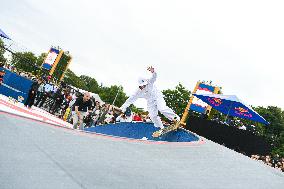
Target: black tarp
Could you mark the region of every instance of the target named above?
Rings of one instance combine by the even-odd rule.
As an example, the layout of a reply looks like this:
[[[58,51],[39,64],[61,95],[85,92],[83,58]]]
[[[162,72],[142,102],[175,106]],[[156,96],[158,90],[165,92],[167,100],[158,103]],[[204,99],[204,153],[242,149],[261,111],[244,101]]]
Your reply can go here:
[[[191,131],[197,134],[215,142],[219,144],[224,145],[229,148],[235,150],[239,152],[243,152],[249,156],[253,154],[267,155],[271,152],[271,147],[267,141],[262,137],[257,135],[250,131],[246,130],[242,130],[235,127],[222,124],[212,121],[200,118],[201,117],[190,116],[187,121],[187,125],[186,128]]]

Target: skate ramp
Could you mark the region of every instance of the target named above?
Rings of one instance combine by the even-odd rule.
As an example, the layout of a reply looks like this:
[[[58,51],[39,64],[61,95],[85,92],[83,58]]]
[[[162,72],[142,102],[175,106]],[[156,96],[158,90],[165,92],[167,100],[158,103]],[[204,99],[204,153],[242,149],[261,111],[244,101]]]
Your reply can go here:
[[[106,188],[123,189],[135,189],[139,188],[158,189],[210,188],[215,189],[231,188],[236,189],[251,188],[264,189],[271,188],[275,189],[282,188],[284,184],[284,174],[262,163],[251,159],[222,146],[205,139],[205,143],[197,145],[178,145],[182,142],[176,143],[167,142],[159,145],[157,141],[147,143],[137,140],[117,140],[113,137],[107,137],[95,133],[78,131],[15,116],[0,112],[0,189],[49,189],[53,188],[60,189],[102,189]]]
[[[151,123],[118,123],[114,124],[110,124],[102,125],[94,127],[86,128],[85,131],[98,133],[116,137],[121,137],[131,139],[136,139],[147,140],[156,141],[177,142],[189,142],[198,141],[199,137],[192,133],[184,129],[179,129],[176,131],[172,131],[166,134],[161,136],[162,137],[154,138],[152,137],[152,133],[158,130],[160,130]]]

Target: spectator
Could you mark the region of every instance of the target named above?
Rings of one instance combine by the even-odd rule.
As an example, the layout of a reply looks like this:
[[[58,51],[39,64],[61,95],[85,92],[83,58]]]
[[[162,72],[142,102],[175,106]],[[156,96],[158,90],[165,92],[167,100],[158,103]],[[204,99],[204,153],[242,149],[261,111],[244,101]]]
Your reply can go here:
[[[53,103],[50,107],[50,111],[49,112],[53,114],[55,114],[55,112],[57,112],[63,102],[64,98],[64,93],[63,93],[61,88],[59,88],[56,92],[55,94],[54,92],[54,99]]]
[[[2,70],[0,66],[0,84],[1,86],[4,81],[5,72],[3,68]]]
[[[266,164],[277,169],[282,171],[283,173],[284,171],[284,158],[280,158],[280,157],[277,153],[275,156],[271,157],[270,155],[264,156],[260,156],[256,154],[257,155],[251,155],[251,157],[252,159],[261,161]]]
[[[133,114],[133,121],[140,122],[142,122],[141,114],[139,112],[138,114],[134,113]]]
[[[53,85],[51,83],[47,82],[44,87],[44,91],[42,96],[41,97],[36,103],[35,105],[39,107],[42,107],[45,102],[47,98],[51,97],[53,90]]]
[[[128,107],[127,106],[125,113],[126,119],[127,121],[125,122],[132,122],[132,118],[133,118],[131,109]]]
[[[93,98],[93,102],[96,102],[93,104],[94,108],[93,106],[93,111],[90,115],[90,121],[88,125],[89,127],[94,126],[98,124],[98,120],[99,120],[101,114],[101,110],[100,103]]]
[[[84,116],[86,116],[88,111],[91,112],[92,102],[90,99],[90,93],[88,92],[86,92],[83,97],[81,97],[77,98],[73,106],[72,110],[73,126],[76,130],[79,125],[79,129],[82,130],[84,129],[83,122]]]
[[[208,117],[209,113],[209,110],[206,110],[206,112],[201,114],[200,117],[202,119],[206,119],[207,120],[209,116]]]
[[[96,107],[95,112],[94,110],[91,118],[91,121],[89,126],[96,126],[99,118],[100,116],[101,110],[100,112],[100,107]]]
[[[29,91],[27,99],[25,103],[23,104],[29,108],[31,108],[33,106],[37,93],[39,87],[41,83],[41,80],[37,81],[36,81],[31,85],[31,89]]]
[[[44,93],[44,88],[45,84],[44,80],[40,79],[42,82],[39,86],[38,89],[36,99],[38,101],[41,99]],[[36,104],[38,104],[37,101]]]
[[[110,104],[103,104],[101,110],[100,118],[99,118],[97,122],[100,126],[100,124],[104,124],[105,118],[110,109]]]
[[[152,123],[152,120],[151,120],[149,115],[147,115],[145,119],[145,122],[148,123]]]
[[[69,106],[70,103],[72,99],[72,97],[69,92],[68,90],[64,90],[64,99],[62,105],[63,106],[62,109],[61,115],[63,118],[63,114],[64,115],[66,111]]]
[[[127,119],[125,114],[123,113],[116,118],[116,122],[127,122]]]
[[[108,112],[105,117],[104,123],[107,124],[114,123],[115,119],[114,121],[114,114],[113,116],[114,112],[111,110],[109,111]]]

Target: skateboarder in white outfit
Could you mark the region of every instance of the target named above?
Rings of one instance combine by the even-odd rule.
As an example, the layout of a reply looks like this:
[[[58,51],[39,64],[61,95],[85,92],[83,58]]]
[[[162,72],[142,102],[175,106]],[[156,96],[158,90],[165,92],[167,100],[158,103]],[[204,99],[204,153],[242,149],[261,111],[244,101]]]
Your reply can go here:
[[[149,79],[140,78],[138,81],[139,87],[135,93],[126,100],[126,101],[120,108],[124,113],[126,109],[126,108],[130,106],[133,103],[139,98],[145,98],[147,101],[147,108],[151,119],[154,124],[154,126],[163,129],[164,127],[160,118],[158,115],[158,111],[164,115],[164,116],[170,120],[175,122],[180,120],[180,117],[176,114],[175,114],[173,110],[167,106],[165,100],[164,100],[162,92],[158,90],[154,84],[156,80],[157,76],[157,74],[152,66],[146,69],[152,73],[152,77]]]

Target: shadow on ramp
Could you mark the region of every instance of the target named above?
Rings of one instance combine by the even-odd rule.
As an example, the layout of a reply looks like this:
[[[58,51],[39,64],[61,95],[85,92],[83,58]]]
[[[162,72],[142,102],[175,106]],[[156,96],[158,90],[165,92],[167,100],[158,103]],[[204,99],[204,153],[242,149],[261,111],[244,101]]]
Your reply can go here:
[[[102,125],[94,127],[86,128],[85,131],[108,135],[112,136],[121,137],[132,139],[148,140],[157,141],[178,142],[187,142],[198,141],[199,139],[197,136],[190,132],[186,130],[181,128],[176,131],[172,131],[158,138],[154,138],[152,137],[152,133],[158,130],[152,123],[118,123],[114,124],[110,124]]]

